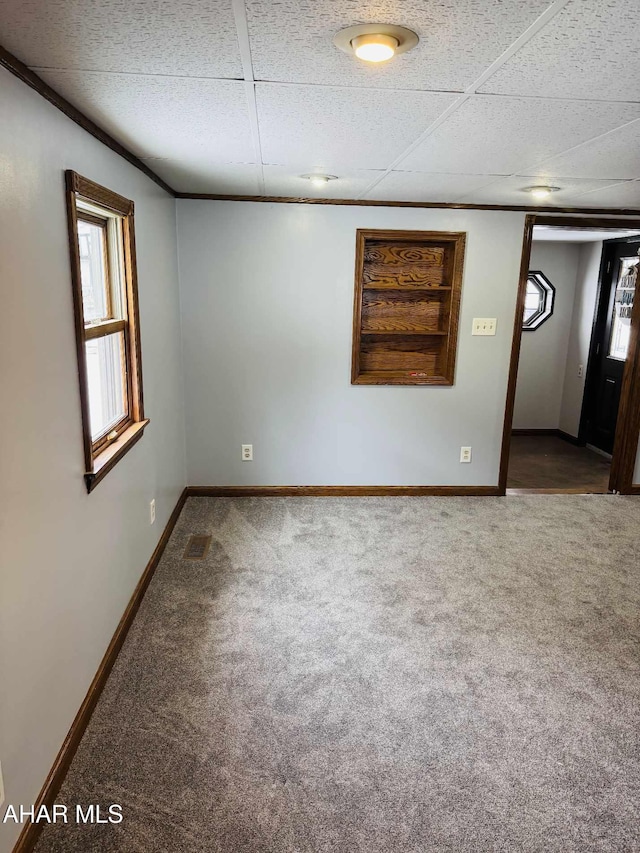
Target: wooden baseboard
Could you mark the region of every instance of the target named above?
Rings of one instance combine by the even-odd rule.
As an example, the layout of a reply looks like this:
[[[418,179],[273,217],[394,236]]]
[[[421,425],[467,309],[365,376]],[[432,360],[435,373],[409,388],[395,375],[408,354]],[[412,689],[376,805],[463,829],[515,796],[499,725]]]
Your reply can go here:
[[[137,585],[114,634],[86,695],[35,803],[36,813],[41,806],[46,806],[50,811],[71,763],[114,664],[173,530],[187,497],[187,491],[185,487],[172,513],[158,543]],[[44,824],[28,823],[23,826],[22,831],[13,849],[13,853],[30,853],[34,848]]]
[[[401,496],[498,496],[502,494],[497,486],[189,486],[187,490],[187,497],[293,497],[297,496],[332,497]]]
[[[584,446],[584,443],[577,438],[562,430],[556,428],[552,429],[513,429],[511,433],[512,436],[555,436],[576,446]]]
[[[629,494],[632,495],[640,495],[640,484],[637,485],[635,484],[631,486]]]

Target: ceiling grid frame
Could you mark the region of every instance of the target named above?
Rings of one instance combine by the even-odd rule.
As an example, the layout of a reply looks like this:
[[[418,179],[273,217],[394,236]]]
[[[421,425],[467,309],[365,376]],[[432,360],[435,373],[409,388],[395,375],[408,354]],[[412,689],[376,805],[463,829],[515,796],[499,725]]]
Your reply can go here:
[[[365,198],[386,176],[392,172],[425,140],[455,112],[468,100],[470,96],[477,93],[477,89],[481,86],[525,44],[531,39],[553,19],[571,0],[555,0],[552,4],[471,84],[465,90],[461,97],[420,135],[388,168],[385,174],[371,184],[358,198]],[[488,186],[494,182],[488,182]]]
[[[255,152],[256,164],[258,168],[258,187],[260,196],[265,194],[265,187],[262,150],[255,89],[255,83],[246,9],[244,0],[231,0],[243,71],[249,119]]]
[[[613,83],[626,67],[615,61],[615,46],[628,41],[624,27],[610,11],[600,31],[592,8],[596,0],[586,0],[584,13],[578,0],[531,3],[528,16],[502,14],[500,3],[443,0],[432,7],[409,2],[406,8],[410,22],[417,9],[421,16],[415,29],[427,45],[440,38],[454,59],[439,72],[432,49],[421,56],[417,66],[393,66],[390,77],[362,74],[362,65],[321,75],[329,54],[326,38],[327,25],[333,32],[341,15],[347,24],[353,14],[371,18],[357,0],[342,0],[337,7],[323,0],[194,0],[187,15],[178,4],[169,10],[169,21],[154,13],[154,0],[130,0],[130,19],[147,14],[143,31],[145,65],[136,55],[132,68],[125,58],[133,40],[141,37],[133,28],[105,35],[94,25],[105,15],[100,0],[88,0],[86,26],[92,28],[99,53],[70,50],[65,23],[72,9],[71,0],[52,0],[53,37],[47,41],[48,20],[42,15],[29,18],[17,0],[8,0],[4,31],[0,22],[0,42],[17,31],[18,54],[32,61],[16,74],[99,138],[110,140],[162,184],[178,188],[176,195],[189,195],[185,180],[196,196],[209,182],[210,193],[244,198],[258,186],[258,198],[309,196],[327,202],[326,195],[299,181],[307,158],[311,167],[309,141],[314,149],[318,165],[344,178],[344,187],[331,186],[341,202],[352,200],[543,209],[532,201],[521,203],[524,188],[513,181],[556,183],[565,191],[553,197],[548,209],[569,208],[578,199],[593,198],[602,210],[640,207],[640,169],[634,153],[640,125],[640,97],[636,98],[629,76],[619,94]],[[104,93],[107,79],[129,75],[140,80],[138,100],[152,84],[143,78],[212,81],[212,91],[202,102],[195,86],[171,125],[171,109],[158,109],[156,127],[168,120],[165,151],[153,149],[162,142],[147,132],[145,120],[133,121],[133,133],[113,97],[105,110]],[[357,158],[365,134],[393,143],[386,133],[396,119],[385,120],[384,103],[377,102],[353,136],[342,120],[350,104],[366,91],[426,95],[450,95],[449,104],[435,104],[443,111],[429,114],[415,101],[413,125],[405,127],[404,138],[396,133],[395,146],[387,144],[376,164],[364,167]],[[296,124],[296,111],[313,128],[315,108],[303,91],[293,103],[293,113],[285,98],[268,117],[273,122],[289,108],[289,129],[284,121],[283,150],[264,137],[261,85],[328,91],[325,97],[331,103],[331,89],[353,93],[355,99],[338,99],[333,122],[318,116],[317,146],[310,130],[300,133]],[[572,51],[575,70],[568,85],[516,86],[502,71],[506,65],[518,81],[519,51],[529,58],[538,49],[530,43],[539,35],[547,65],[538,69],[541,80],[556,61],[561,70],[564,50]],[[265,65],[265,45],[273,48],[284,13],[300,31],[297,55],[292,67],[278,50],[274,55],[278,61]],[[589,89],[589,81],[599,70],[574,58],[583,41],[585,45],[600,39],[603,49],[603,68],[609,73],[610,87]],[[341,139],[357,166],[342,165],[342,151],[334,168],[330,142]],[[27,79],[29,71],[58,69],[68,75],[35,83]],[[230,104],[230,119],[219,87],[223,82],[236,84],[236,105]],[[104,77],[82,87],[76,85],[82,66]],[[536,139],[537,115],[529,119],[525,101],[539,102],[540,136]],[[478,39],[482,34],[484,50],[473,52],[474,38],[462,36],[461,20]],[[180,104],[180,85],[166,82],[170,103]],[[395,4],[382,0],[378,18],[394,17]],[[227,32],[224,38],[211,26],[220,12]],[[393,175],[417,176],[415,184],[385,180]],[[119,102],[126,107],[131,90],[123,80]],[[632,0],[609,0],[607,5],[624,10]],[[214,38],[211,59],[201,51],[209,39]],[[582,35],[575,40],[566,21],[578,26]],[[414,118],[426,119],[427,126],[411,143],[421,123]],[[244,127],[233,110],[245,109]],[[561,46],[553,56],[548,48],[552,40]],[[499,86],[485,84],[495,75],[501,76]],[[376,110],[382,110],[380,134],[376,125]],[[166,64],[162,51],[163,44],[171,44]],[[3,64],[14,72],[15,57]],[[469,86],[470,70],[476,74],[489,62]],[[562,27],[548,25],[560,15]],[[390,164],[386,158],[405,148]],[[41,45],[35,57],[29,46]],[[550,104],[573,103],[573,109]],[[385,195],[375,191],[384,181]],[[153,122],[153,107],[144,104]],[[571,152],[585,152],[574,161]],[[503,107],[490,104],[507,99]]]

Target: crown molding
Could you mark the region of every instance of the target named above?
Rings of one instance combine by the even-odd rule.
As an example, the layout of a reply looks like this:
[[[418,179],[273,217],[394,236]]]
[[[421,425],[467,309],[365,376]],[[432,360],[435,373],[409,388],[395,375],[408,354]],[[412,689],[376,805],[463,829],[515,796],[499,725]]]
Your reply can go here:
[[[176,191],[175,195],[177,199],[294,204],[308,204],[346,206],[414,208],[419,209],[451,209],[493,211],[512,211],[533,214],[569,214],[640,217],[640,208],[589,208],[485,204],[430,202],[397,201],[354,199],[307,198],[271,196],[257,196],[199,193],[188,193]]]

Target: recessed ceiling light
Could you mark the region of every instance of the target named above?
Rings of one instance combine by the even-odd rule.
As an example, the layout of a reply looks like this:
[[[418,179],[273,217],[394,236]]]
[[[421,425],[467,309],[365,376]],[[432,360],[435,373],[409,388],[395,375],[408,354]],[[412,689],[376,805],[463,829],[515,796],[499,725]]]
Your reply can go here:
[[[537,200],[543,200],[548,198],[552,193],[560,190],[560,187],[541,185],[524,188],[528,192]]]
[[[376,63],[387,61],[395,55],[408,51],[418,43],[418,36],[412,31],[403,27],[387,24],[365,24],[346,28],[335,35],[333,40],[335,45],[345,52],[350,53],[367,62]]]
[[[323,187],[329,182],[337,179],[337,176],[331,175],[321,174],[306,174],[301,176],[301,177],[310,181],[314,186],[319,187]]]

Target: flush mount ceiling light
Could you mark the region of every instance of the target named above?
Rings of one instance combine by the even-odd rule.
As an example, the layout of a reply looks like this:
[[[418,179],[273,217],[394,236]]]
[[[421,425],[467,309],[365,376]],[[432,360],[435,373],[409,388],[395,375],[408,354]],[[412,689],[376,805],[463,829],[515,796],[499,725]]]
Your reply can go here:
[[[543,185],[524,188],[528,192],[537,200],[546,200],[552,193],[560,190],[560,187]]]
[[[332,175],[320,174],[306,174],[301,176],[301,177],[310,181],[314,186],[318,187],[322,187],[331,181],[337,179],[337,176]]]
[[[418,43],[419,39],[415,32],[403,27],[387,24],[364,24],[346,28],[335,35],[333,41],[338,48],[347,53],[354,54],[359,58],[367,62],[376,63],[387,61],[395,55],[408,51]]]

